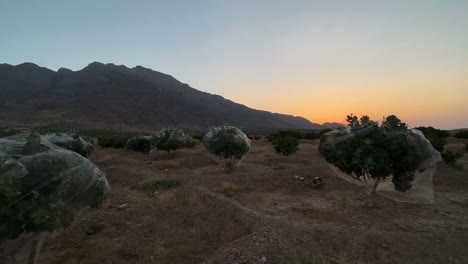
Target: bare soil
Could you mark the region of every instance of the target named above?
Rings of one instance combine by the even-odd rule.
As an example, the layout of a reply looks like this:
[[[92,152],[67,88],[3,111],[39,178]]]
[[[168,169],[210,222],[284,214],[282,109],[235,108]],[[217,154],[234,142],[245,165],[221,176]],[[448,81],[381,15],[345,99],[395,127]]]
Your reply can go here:
[[[116,149],[98,149],[91,159],[105,171],[112,189],[110,196],[100,208],[84,210],[70,227],[46,239],[38,263],[62,264],[175,263],[291,263],[295,264],[330,263],[468,263],[468,169],[440,166],[434,178],[435,203],[430,205],[399,203],[383,197],[372,199],[360,188],[336,176],[319,155],[317,149],[318,141],[301,141],[299,153],[289,157],[276,155],[270,143],[259,140],[254,141],[250,152],[233,174],[225,175],[215,158],[206,153],[201,145],[171,153],[154,151],[147,155]],[[175,188],[153,192],[132,188],[138,184],[153,178],[178,180],[180,184]],[[319,188],[313,188],[311,181],[318,175],[326,182]],[[304,177],[304,182],[294,180],[295,174]],[[468,164],[466,153],[461,166]]]

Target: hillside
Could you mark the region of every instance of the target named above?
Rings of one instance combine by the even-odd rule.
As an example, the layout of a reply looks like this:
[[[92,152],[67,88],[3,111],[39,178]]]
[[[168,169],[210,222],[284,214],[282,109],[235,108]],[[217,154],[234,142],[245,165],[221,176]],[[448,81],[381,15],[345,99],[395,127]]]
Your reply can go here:
[[[139,66],[132,68],[128,68],[122,65],[106,64],[95,62],[78,71],[61,68],[57,72],[31,63],[25,63],[15,66],[0,63],[0,124],[5,125],[12,124],[30,126],[45,125],[53,123],[73,123],[82,127],[97,128],[105,127],[122,130],[137,129],[157,129],[164,126],[177,126],[189,128],[205,128],[218,125],[232,125],[244,128],[296,128],[319,129],[320,125],[310,122],[304,118],[256,110],[231,101],[220,96],[199,91],[177,80],[171,76]]]

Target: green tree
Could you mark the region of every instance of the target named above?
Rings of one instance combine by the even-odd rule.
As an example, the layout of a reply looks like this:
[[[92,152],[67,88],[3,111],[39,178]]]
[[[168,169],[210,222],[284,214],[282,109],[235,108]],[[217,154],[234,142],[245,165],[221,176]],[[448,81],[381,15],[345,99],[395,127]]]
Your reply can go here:
[[[151,148],[151,142],[150,137],[141,135],[137,135],[137,136],[132,137],[127,141],[126,146],[127,149],[138,152],[142,152],[143,154],[147,154],[150,152]]]
[[[298,141],[296,137],[290,136],[284,136],[286,137],[281,137],[276,139],[274,142],[274,148],[276,152],[277,153],[286,156],[288,156],[295,153],[298,149]]]
[[[224,171],[228,174],[232,172],[234,168],[238,167],[240,160],[249,152],[251,140],[247,138],[249,137],[239,129],[235,127],[229,126],[225,126],[221,127],[217,127],[210,129],[203,139],[203,143],[207,151],[212,154],[220,157],[222,160]]]
[[[357,127],[361,126],[360,125],[359,121],[357,116],[355,116],[352,114],[348,115],[347,114],[346,121],[348,126],[352,128]]]
[[[16,243],[16,239],[20,239],[17,249],[15,246],[11,252],[0,254],[0,263],[15,263],[13,257],[24,252],[18,250],[29,250],[29,263],[35,263],[40,246],[46,232],[50,232],[67,227],[73,220],[75,214],[85,207],[94,207],[99,205],[109,192],[109,186],[103,172],[90,161],[74,152],[58,147],[36,132],[27,134],[20,134],[5,140],[0,139],[0,243]],[[20,236],[25,233],[29,236]]]
[[[408,130],[406,124],[402,123],[400,119],[393,115],[386,118],[380,127],[376,122],[365,117],[361,118],[365,123],[374,125],[366,127],[358,124],[357,117],[350,115],[346,118],[349,119],[348,125],[353,129],[350,131],[342,130],[335,133],[325,135],[320,139],[319,152],[327,161],[331,163],[350,176],[362,182],[369,187],[370,192],[374,194],[379,183],[391,175],[395,190],[405,192],[411,188],[415,173],[419,166],[431,153],[424,152],[427,147],[425,141],[420,138],[419,134],[414,134]]]
[[[386,118],[382,125],[387,128],[391,130],[398,131],[407,131],[408,129],[406,123],[401,122],[401,120],[397,117],[395,115],[391,115],[387,117]]]
[[[434,148],[440,152],[444,152],[444,147],[446,143],[446,137],[448,137],[446,131],[439,130],[432,127],[417,127],[414,129],[417,129],[421,131],[424,135],[431,143]]]
[[[179,129],[164,128],[155,136],[151,138],[152,144],[159,150],[163,150],[168,152],[172,152],[182,147],[191,147],[195,146],[195,142],[192,137],[184,133],[183,130]]]
[[[329,128],[325,128],[325,129],[320,130],[318,135],[319,139],[322,135],[332,131],[333,130]]]
[[[459,130],[459,131],[455,133],[455,137],[458,138],[466,138],[464,139],[468,138],[468,130]]]
[[[463,154],[456,152],[448,151],[446,151],[442,153],[442,158],[444,161],[446,163],[451,166],[455,166],[458,159],[462,158],[463,156]]]

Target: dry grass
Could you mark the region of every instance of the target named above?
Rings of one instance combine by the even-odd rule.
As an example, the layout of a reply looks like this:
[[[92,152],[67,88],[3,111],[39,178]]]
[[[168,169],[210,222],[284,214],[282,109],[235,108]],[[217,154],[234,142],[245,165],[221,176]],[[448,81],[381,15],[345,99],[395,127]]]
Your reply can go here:
[[[162,190],[166,190],[174,188],[180,184],[180,182],[176,180],[168,179],[151,178],[134,185],[133,188],[135,189],[154,192],[155,191]]]
[[[181,167],[181,163],[179,161],[171,160],[167,160],[162,162],[162,167],[166,169],[166,168],[169,169],[169,168],[174,169],[179,168]]]
[[[238,184],[230,182],[222,182],[220,187],[214,189],[216,192],[223,193],[228,196],[232,196],[233,194],[241,192],[247,190],[247,188]]]

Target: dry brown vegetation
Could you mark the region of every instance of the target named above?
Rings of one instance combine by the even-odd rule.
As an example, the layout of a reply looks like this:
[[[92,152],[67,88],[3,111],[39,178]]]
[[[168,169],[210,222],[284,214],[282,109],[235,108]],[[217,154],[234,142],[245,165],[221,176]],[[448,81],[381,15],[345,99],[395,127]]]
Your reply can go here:
[[[92,160],[105,171],[112,188],[110,197],[101,208],[84,211],[69,228],[58,233],[54,239],[47,239],[38,262],[51,264],[100,263],[262,263],[262,256],[267,263],[320,264],[369,263],[468,263],[468,199],[467,168],[461,170],[442,165],[435,176],[435,203],[431,205],[400,203],[381,197],[375,202],[369,204],[369,197],[359,188],[335,176],[317,152],[318,141],[302,140],[297,155],[286,157],[275,154],[271,144],[262,140],[257,140],[239,168],[229,175],[225,175],[217,160],[205,152],[200,145],[192,149],[181,149],[174,153],[154,151],[148,155],[116,149],[99,149],[93,155]],[[169,188],[134,188],[160,180],[170,180],[179,183]],[[310,178],[322,176],[326,183],[319,189],[310,187]],[[306,177],[305,183],[299,183],[291,179],[296,175]],[[468,157],[465,153],[462,163],[466,164]],[[118,207],[123,204],[129,204],[124,209]]]

